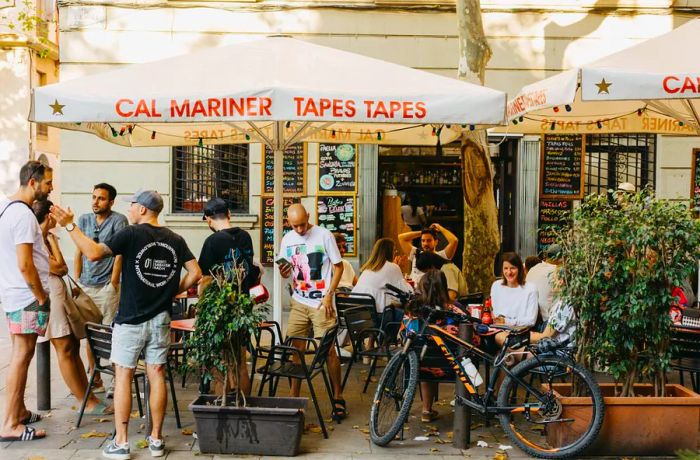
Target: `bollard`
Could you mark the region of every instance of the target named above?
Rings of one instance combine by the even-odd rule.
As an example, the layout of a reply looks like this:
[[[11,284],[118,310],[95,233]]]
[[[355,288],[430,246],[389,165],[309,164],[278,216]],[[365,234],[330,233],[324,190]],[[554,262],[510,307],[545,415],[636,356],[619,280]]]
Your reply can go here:
[[[453,426],[453,447],[460,449],[468,449],[470,444],[471,408],[455,403]],[[465,322],[461,322],[459,326],[459,338],[471,344],[473,330],[470,323]],[[456,380],[456,397],[467,397],[467,391],[457,375]],[[462,346],[458,357],[466,351]]]
[[[37,390],[37,409],[43,411],[47,411],[51,409],[50,371],[50,363],[51,359],[50,346],[50,342],[48,340],[36,343],[36,350]]]

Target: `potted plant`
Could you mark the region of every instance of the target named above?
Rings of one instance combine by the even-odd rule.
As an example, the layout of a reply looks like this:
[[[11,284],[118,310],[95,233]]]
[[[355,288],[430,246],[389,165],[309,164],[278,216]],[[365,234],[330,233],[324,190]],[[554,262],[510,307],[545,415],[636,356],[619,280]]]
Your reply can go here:
[[[602,370],[610,375],[615,383],[601,384],[606,404],[605,422],[593,452],[622,455],[669,455],[679,448],[695,448],[697,444],[700,396],[681,386],[668,384],[666,378],[671,358],[671,325],[669,309],[676,299],[671,295],[672,287],[681,285],[694,269],[700,249],[700,226],[684,205],[656,198],[651,190],[645,189],[638,193],[620,196],[611,201],[604,195],[590,195],[572,213],[569,226],[560,236],[563,262],[559,275],[562,300],[573,307],[578,325],[576,336],[576,360],[590,369]],[[579,410],[575,389],[562,387],[560,392],[573,396],[566,399],[570,415]],[[550,436],[562,436],[557,427],[550,427]]]
[[[243,358],[241,351],[260,323],[266,320],[268,305],[255,305],[251,296],[241,291],[242,270],[235,267],[228,272],[216,271],[212,281],[204,291],[198,302],[195,330],[187,340],[188,356],[188,367],[197,367],[208,380],[219,376],[223,382],[221,395],[200,395],[189,407],[195,418],[200,449],[201,453],[276,455],[293,456],[297,454],[304,425],[304,414],[307,398],[274,398],[246,397],[242,392],[236,391],[229,393],[229,378],[233,375],[235,383],[240,381],[237,363]]]

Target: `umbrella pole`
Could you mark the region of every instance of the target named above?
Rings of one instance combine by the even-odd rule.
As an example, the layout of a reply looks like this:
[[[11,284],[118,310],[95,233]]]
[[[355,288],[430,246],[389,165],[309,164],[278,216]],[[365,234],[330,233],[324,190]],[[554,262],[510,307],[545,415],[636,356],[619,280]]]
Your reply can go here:
[[[274,137],[274,145],[272,146],[274,155],[274,247],[277,252],[279,250],[281,241],[283,234],[283,177],[284,131],[283,122],[275,122]],[[273,320],[277,322],[283,329],[283,324],[282,313],[283,309],[282,302],[282,288],[283,280],[277,267],[273,265],[274,276],[273,293]],[[282,341],[282,336],[277,339]]]

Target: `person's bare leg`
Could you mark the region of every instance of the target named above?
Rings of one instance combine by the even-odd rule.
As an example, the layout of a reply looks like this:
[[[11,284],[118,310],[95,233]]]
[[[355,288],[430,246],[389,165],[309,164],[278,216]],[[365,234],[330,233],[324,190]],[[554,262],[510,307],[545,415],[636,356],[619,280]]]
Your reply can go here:
[[[327,359],[327,363],[330,381],[333,389],[334,399],[343,399],[342,390],[341,369],[341,365],[340,360],[337,354],[335,347],[331,347]]]
[[[290,394],[293,397],[299,397],[300,393],[301,383],[301,379],[291,379]],[[293,340],[292,343],[295,348],[301,351],[303,356],[306,349],[306,342],[304,341]],[[293,357],[293,362],[298,364],[300,361],[299,357],[295,353]]]
[[[152,430],[150,434],[152,439],[162,440],[162,429],[167,403],[167,395],[165,375],[165,364],[155,365],[147,364],[146,368],[150,392],[149,401],[152,423]]]
[[[82,401],[88,386],[88,382],[82,362],[79,355],[79,343],[72,334],[64,337],[51,339],[52,344],[57,353],[59,368],[64,381],[67,386],[78,401]],[[87,400],[86,409],[89,413],[101,401],[91,393]]]
[[[433,382],[421,382],[420,385],[421,385],[422,403],[422,413],[428,413],[432,411],[432,407],[435,397],[437,384]]]
[[[24,398],[20,402],[20,421],[25,419],[30,416],[30,412],[26,407],[25,403]],[[14,348],[14,343],[15,334],[10,334],[11,342]]]
[[[86,340],[86,354],[88,362],[88,373],[92,372],[95,366],[95,360],[89,345]],[[93,383],[95,387],[99,387],[104,385],[103,380],[102,382],[101,373],[97,372],[94,379]]]
[[[237,382],[238,388],[248,397],[251,393],[251,389],[252,385],[250,379],[247,367],[247,356],[245,346],[241,350],[240,360],[238,364],[238,369],[237,371],[240,382]]]
[[[24,404],[24,399],[29,365],[34,354],[37,337],[37,334],[12,334],[12,354],[7,374],[5,391],[6,395],[5,415],[3,419],[3,424],[0,436],[20,436],[26,427],[20,423],[22,418],[26,416],[26,408]],[[37,430],[36,435],[45,435],[45,430]]]
[[[125,444],[128,440],[128,426],[132,405],[132,401],[131,386],[133,378],[134,370],[117,365],[115,365],[114,400],[114,412],[116,435],[115,439],[118,444]]]

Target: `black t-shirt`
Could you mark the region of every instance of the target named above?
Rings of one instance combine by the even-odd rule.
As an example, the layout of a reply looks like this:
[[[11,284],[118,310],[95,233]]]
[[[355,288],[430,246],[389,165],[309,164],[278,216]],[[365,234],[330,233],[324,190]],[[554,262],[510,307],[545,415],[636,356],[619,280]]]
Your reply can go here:
[[[139,324],[149,320],[164,311],[171,311],[173,297],[178,294],[181,270],[184,264],[194,258],[184,239],[167,228],[153,226],[149,224],[139,224],[128,226],[116,233],[106,244],[114,255],[122,255],[122,283],[119,308],[114,322],[118,324]]]
[[[203,274],[206,276],[211,274],[211,270],[220,264],[225,272],[233,268],[234,263],[245,270],[245,274],[242,288],[243,292],[248,292],[249,289],[256,284],[259,274],[259,268],[253,264],[254,251],[250,235],[245,231],[237,227],[218,231],[208,237],[205,241],[198,261]]]

